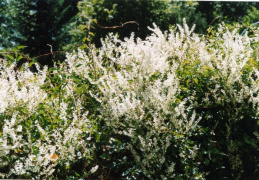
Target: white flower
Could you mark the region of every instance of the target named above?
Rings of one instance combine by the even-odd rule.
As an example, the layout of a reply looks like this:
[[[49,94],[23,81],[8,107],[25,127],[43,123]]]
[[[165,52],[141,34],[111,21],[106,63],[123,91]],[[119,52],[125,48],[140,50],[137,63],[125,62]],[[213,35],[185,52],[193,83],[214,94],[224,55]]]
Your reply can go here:
[[[100,165],[97,165],[95,166],[90,170],[90,174],[92,174],[96,172],[98,170],[99,166]]]
[[[19,125],[16,130],[18,132],[22,132],[22,125]]]

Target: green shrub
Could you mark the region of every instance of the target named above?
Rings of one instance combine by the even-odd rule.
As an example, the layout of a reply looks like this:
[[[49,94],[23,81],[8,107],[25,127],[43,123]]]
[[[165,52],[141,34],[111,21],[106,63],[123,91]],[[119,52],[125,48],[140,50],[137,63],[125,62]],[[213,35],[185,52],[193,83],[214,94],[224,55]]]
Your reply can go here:
[[[252,179],[258,176],[258,98],[259,79],[258,62],[258,30],[254,28],[254,35],[239,36],[236,29],[231,30],[223,24],[208,37],[193,33],[194,27],[190,29],[184,20],[183,27],[179,25],[164,33],[154,24],[154,28],[149,28],[153,33],[144,40],[132,36],[122,41],[115,35],[110,34],[98,49],[91,45],[87,53],[80,51],[67,55],[66,61],[51,68],[38,69],[38,73],[31,73],[26,63],[21,71],[15,71],[12,66],[8,67],[3,59],[1,65],[0,85],[1,97],[0,122],[1,164],[0,171],[3,178],[59,178],[76,179],[82,178],[105,179],[212,179],[243,179],[247,177]]]

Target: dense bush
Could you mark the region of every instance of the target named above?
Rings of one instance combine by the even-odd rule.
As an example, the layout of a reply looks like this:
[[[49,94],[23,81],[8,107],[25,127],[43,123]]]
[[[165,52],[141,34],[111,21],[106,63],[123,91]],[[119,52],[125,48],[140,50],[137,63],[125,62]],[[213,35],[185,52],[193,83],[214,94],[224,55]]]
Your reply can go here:
[[[193,33],[194,27],[190,29],[184,20],[183,28],[179,24],[177,28],[163,33],[154,23],[154,28],[149,28],[153,33],[144,40],[134,38],[134,34],[123,41],[111,34],[103,42],[99,49],[90,46],[87,53],[80,50],[76,53],[68,54],[65,62],[49,69],[41,69],[36,65],[38,72],[33,74],[29,69],[30,64],[24,64],[20,71],[16,70],[15,63],[10,64],[1,59],[0,89],[1,93],[0,126],[1,131],[0,138],[0,171],[3,178],[59,178],[76,179],[80,178],[141,179],[238,179],[258,177],[259,126],[258,121],[259,84],[258,55],[258,30],[254,28],[254,34],[241,36],[235,30],[231,30],[222,24],[216,32],[211,32],[211,36],[205,37]]]

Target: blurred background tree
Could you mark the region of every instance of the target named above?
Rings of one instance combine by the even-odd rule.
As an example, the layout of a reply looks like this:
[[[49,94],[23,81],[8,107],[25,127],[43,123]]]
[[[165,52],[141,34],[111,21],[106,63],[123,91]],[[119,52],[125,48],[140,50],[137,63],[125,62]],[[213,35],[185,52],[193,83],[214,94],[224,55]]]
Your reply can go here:
[[[14,44],[15,43],[13,38],[14,38],[15,35],[14,28],[10,19],[9,17],[8,19],[8,14],[6,8],[7,10],[8,5],[6,1],[1,1],[0,4],[0,49],[4,47],[12,47]]]
[[[91,19],[96,19],[99,25],[106,27],[118,26],[129,21],[135,21],[140,25],[134,24],[128,24],[121,28],[100,28],[95,23],[91,23],[91,31],[96,35],[92,38],[92,42],[98,47],[101,45],[100,38],[104,38],[109,32],[117,32],[120,38],[129,37],[132,32],[134,32],[136,37],[145,38],[150,32],[147,28],[147,26],[152,26],[152,23],[156,23],[162,30],[167,30],[177,23],[182,24],[183,18],[186,18],[187,23],[191,25],[196,24],[195,33],[205,34],[209,26],[216,26],[223,21],[227,24],[232,24],[237,23],[241,24],[247,22],[250,24],[254,22],[256,18],[254,14],[258,13],[258,3],[254,2],[228,2],[188,1],[156,0],[149,1],[137,0],[98,0],[83,0],[78,3],[79,12],[75,17],[75,21],[74,21],[66,27],[70,37],[70,46],[66,46],[65,49],[69,49],[83,43],[83,39],[88,35],[88,26]],[[70,47],[72,43],[74,46]]]
[[[196,9],[199,4],[198,2],[190,1],[171,1],[165,0],[161,1],[155,0],[151,1],[135,0],[134,1],[130,0],[111,0],[107,1],[103,0],[98,1],[94,0],[83,0],[78,3],[79,12],[75,18],[77,20],[70,24],[68,28],[71,38],[71,44],[80,44],[87,34],[88,26],[87,22],[91,19],[96,19],[99,25],[104,27],[119,26],[123,23],[131,21],[135,21],[140,25],[134,24],[128,24],[121,28],[100,28],[95,23],[91,23],[92,27],[91,31],[96,35],[92,39],[94,44],[98,47],[100,46],[100,38],[104,38],[110,32],[118,33],[120,38],[129,37],[132,32],[134,32],[136,37],[145,38],[150,32],[147,28],[147,26],[154,26],[151,24],[155,23],[163,30],[168,30],[173,25],[177,23],[182,23],[183,18],[185,17],[188,23],[197,25],[197,31],[201,33],[206,29],[207,25],[206,19],[200,15],[202,15],[201,13],[196,11]]]
[[[163,31],[173,27],[176,23],[181,24],[184,17],[189,25],[196,24],[195,32],[201,34],[206,34],[207,27],[217,27],[218,24],[223,21],[227,24],[232,24],[236,23],[248,25],[258,21],[259,7],[258,2],[219,2],[195,1],[149,0],[151,1],[137,0],[11,0],[2,0],[0,4],[0,48],[9,48],[18,45],[24,45],[28,47],[22,50],[31,57],[35,57],[60,50],[71,51],[82,45],[87,43],[85,38],[89,38],[89,24],[90,22],[92,32],[91,43],[99,47],[101,44],[100,38],[104,38],[109,32],[117,33],[121,39],[128,37],[133,31],[136,37],[144,39],[150,32],[146,27],[156,23]],[[64,54],[60,53],[54,56],[50,55],[36,58],[43,65],[53,65],[53,60],[55,61],[64,59]],[[120,28],[102,28],[90,20],[96,19],[98,24],[105,27],[119,26],[126,22],[133,21],[139,23],[128,24]]]
[[[61,48],[61,45],[64,41],[62,37],[62,33],[64,24],[68,23],[71,19],[78,11],[77,6],[78,0],[13,0],[11,1],[5,0],[1,3],[4,8],[1,12],[0,17],[2,17],[2,21],[6,22],[2,28],[5,30],[0,32],[3,40],[0,45],[4,48],[11,47],[15,45],[24,45],[28,47],[22,51],[32,57],[33,57],[48,53],[52,51],[56,51]],[[37,59],[43,65],[53,65],[52,61],[53,57],[49,56],[43,56]],[[3,35],[2,32],[6,32]],[[47,45],[51,45],[51,47]]]

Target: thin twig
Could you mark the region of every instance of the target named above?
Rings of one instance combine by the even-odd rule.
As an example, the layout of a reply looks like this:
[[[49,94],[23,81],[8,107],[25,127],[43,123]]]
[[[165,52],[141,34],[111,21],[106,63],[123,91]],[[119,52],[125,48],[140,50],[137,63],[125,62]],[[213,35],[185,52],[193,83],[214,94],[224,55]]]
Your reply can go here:
[[[124,23],[120,26],[109,26],[111,27],[107,26],[102,26],[97,23],[97,21],[94,21],[98,27],[99,26],[101,28],[109,29],[120,28],[124,27],[124,25],[129,24],[137,24],[139,27],[139,24],[135,21],[129,21]]]
[[[211,26],[214,21],[220,17],[218,15],[217,17],[213,19],[209,26]]]

